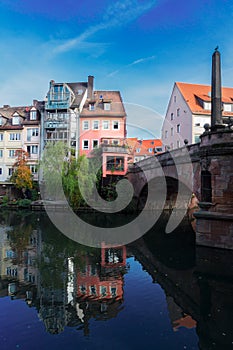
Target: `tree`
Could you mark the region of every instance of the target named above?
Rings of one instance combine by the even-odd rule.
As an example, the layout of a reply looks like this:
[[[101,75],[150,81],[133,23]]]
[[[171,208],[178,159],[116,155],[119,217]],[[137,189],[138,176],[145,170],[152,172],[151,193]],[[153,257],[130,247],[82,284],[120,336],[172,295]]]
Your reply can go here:
[[[62,185],[62,174],[67,151],[66,147],[62,141],[54,142],[48,142],[43,152],[42,159],[40,163],[40,168],[43,173],[43,185],[44,183],[43,189],[45,198],[55,200],[62,199],[62,195],[61,191]]]
[[[31,173],[30,169],[28,166],[28,153],[22,149],[18,149],[20,150],[16,150],[15,154],[16,158],[16,161],[13,166],[13,175],[11,176],[11,180],[19,190],[20,188],[24,194],[27,189],[32,189],[33,185],[33,177]]]
[[[66,163],[63,173],[63,185],[65,193],[68,199],[70,204],[74,209],[78,209],[81,206],[85,206],[86,203],[85,198],[90,198],[93,191],[94,181],[93,175],[90,169],[90,164],[88,159],[83,155],[78,157],[78,159],[71,159],[69,163]]]
[[[91,195],[93,187],[92,175],[90,171],[89,160],[84,156],[79,156],[77,160],[70,156],[68,159],[67,154],[69,153],[67,148],[63,142],[54,142],[56,143],[48,142],[46,145],[40,166],[43,171],[43,190],[48,199],[57,200],[59,199],[64,200],[63,194],[64,192],[71,206],[75,209],[77,209],[85,204],[85,201],[83,197],[88,197]]]

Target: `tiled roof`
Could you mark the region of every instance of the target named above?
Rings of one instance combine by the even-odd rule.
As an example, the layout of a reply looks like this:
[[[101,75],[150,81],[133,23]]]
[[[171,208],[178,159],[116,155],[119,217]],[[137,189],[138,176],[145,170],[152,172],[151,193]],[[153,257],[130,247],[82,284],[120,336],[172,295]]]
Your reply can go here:
[[[192,112],[192,113],[203,114],[211,114],[211,110],[205,110],[201,104],[200,105],[199,99],[200,99],[206,102],[210,102],[211,100],[210,94],[211,90],[211,86],[209,85],[194,84],[179,82],[175,82],[176,85],[180,91]],[[233,104],[233,88],[226,87],[222,87],[222,101],[225,103],[229,103]],[[229,112],[223,111],[223,115],[233,115],[233,113]]]
[[[20,106],[16,107],[6,106],[2,106],[4,107],[0,107],[0,114],[4,119],[5,117],[5,122],[1,127],[2,131],[4,129],[22,129],[21,125],[12,125],[12,120],[11,122],[14,113],[18,113],[18,115],[22,118],[21,120],[21,124],[24,125],[28,124],[29,125],[38,125],[39,121],[35,120],[31,121],[30,118],[30,111],[33,106]]]
[[[139,156],[146,155],[151,156],[155,153],[153,151],[149,153],[149,149],[153,149],[158,147],[162,147],[162,141],[159,139],[137,140],[139,139],[135,138],[127,138],[127,144],[129,148],[129,152],[130,154],[134,154],[135,156]],[[137,152],[136,151],[137,149],[141,151]]]
[[[88,85],[87,82],[76,82],[72,83],[66,83],[73,92],[75,96],[75,98],[73,102],[72,103],[72,107],[76,107],[79,106],[84,94],[87,89]]]
[[[81,117],[95,117],[99,116],[118,117],[122,117],[126,116],[126,114],[122,100],[121,95],[119,91],[94,91],[93,96],[91,100],[87,100],[84,106],[83,110],[81,114]],[[110,102],[111,104],[110,110],[104,110],[104,102]],[[90,111],[89,106],[90,102],[94,104],[94,110]]]

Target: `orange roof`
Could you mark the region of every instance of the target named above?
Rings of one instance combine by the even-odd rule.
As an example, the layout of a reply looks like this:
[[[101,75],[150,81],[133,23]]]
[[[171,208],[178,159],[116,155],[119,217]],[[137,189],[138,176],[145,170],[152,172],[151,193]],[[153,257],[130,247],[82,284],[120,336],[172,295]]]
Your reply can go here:
[[[192,84],[188,83],[176,82],[176,85],[180,91],[192,112],[192,113],[205,114],[211,114],[211,110],[205,110],[199,102],[198,99],[200,99],[206,102],[210,102],[211,100],[210,94],[211,90],[211,86],[209,85]],[[223,87],[222,88],[222,101],[225,103],[233,103],[233,88]],[[227,112],[223,111],[223,115],[233,115],[233,113],[231,112]]]
[[[142,155],[147,155],[151,156],[154,154],[151,152],[149,152],[149,149],[153,149],[157,147],[162,147],[162,141],[159,139],[137,140],[139,139],[137,138],[127,138],[126,140],[127,144],[129,147],[129,153],[132,154],[139,156]],[[141,151],[137,152],[136,151],[137,149]]]

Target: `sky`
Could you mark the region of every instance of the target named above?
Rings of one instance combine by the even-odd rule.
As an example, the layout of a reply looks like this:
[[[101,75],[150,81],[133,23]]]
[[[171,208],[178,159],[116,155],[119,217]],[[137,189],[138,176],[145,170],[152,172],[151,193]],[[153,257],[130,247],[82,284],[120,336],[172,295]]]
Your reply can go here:
[[[0,0],[0,48],[1,52],[0,77],[0,105],[7,104],[12,106],[32,104],[33,99],[43,100],[48,92],[49,81],[66,82],[87,81],[88,75],[93,75],[95,79],[94,86],[96,90],[120,90],[128,115],[128,136],[160,137],[161,126],[175,81],[202,84],[211,84],[211,57],[217,44],[221,53],[222,67],[222,85],[233,87],[233,4],[232,0],[112,0]]]

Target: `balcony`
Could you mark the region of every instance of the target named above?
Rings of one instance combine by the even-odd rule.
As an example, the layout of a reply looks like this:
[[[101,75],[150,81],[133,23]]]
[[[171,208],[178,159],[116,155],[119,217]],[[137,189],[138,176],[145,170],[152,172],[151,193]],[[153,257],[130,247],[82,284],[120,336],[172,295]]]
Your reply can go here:
[[[44,125],[45,128],[48,129],[67,129],[68,125],[68,123],[63,121],[62,122],[56,121],[46,121]]]

